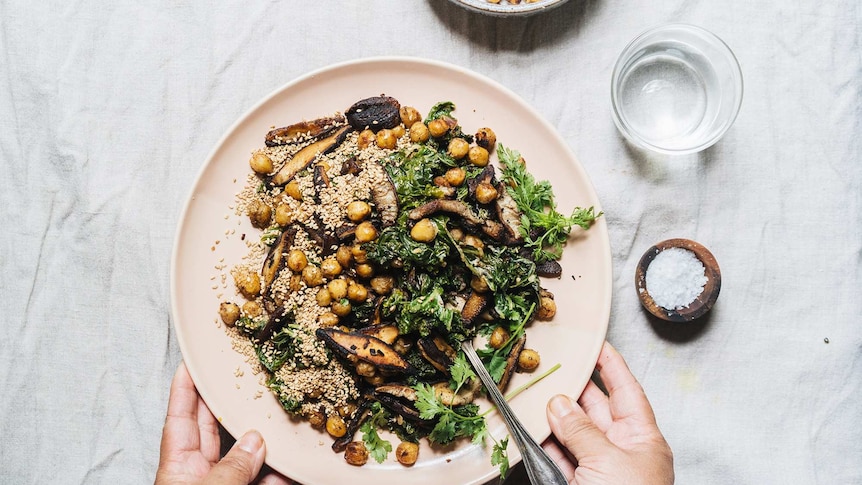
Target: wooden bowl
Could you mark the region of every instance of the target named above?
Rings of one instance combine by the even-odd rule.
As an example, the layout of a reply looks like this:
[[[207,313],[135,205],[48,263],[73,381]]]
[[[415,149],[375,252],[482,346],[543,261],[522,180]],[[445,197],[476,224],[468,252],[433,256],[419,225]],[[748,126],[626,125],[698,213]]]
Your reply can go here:
[[[712,308],[718,297],[721,285],[721,276],[718,264],[711,252],[699,243],[686,239],[676,238],[663,241],[649,248],[644,254],[637,265],[635,277],[636,290],[640,301],[644,308],[657,318],[672,322],[688,322],[696,319],[704,315]],[[690,250],[703,264],[707,281],[702,291],[691,304],[684,308],[676,309],[667,309],[657,305],[646,289],[646,277],[647,269],[652,261],[661,251],[676,247]]]

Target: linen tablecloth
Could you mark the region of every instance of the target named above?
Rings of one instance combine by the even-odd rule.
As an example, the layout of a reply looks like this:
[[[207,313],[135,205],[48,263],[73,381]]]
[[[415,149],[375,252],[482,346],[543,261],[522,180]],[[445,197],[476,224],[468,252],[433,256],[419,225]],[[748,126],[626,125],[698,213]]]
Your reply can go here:
[[[256,101],[293,78],[331,63],[369,56],[406,55],[447,61],[479,72],[511,88],[556,126],[591,175],[609,224],[615,284],[609,335],[643,385],[674,453],[677,484],[862,484],[862,143],[862,4],[854,0],[781,2],[682,0],[635,1],[571,0],[558,9],[527,18],[490,18],[442,1],[293,2],[0,2],[0,293],[4,307],[4,335],[0,342],[0,483],[145,483],[153,481],[170,379],[180,359],[169,310],[169,259],[181,207],[206,156],[228,127]],[[717,145],[697,155],[672,158],[650,155],[626,145],[610,118],[609,82],[614,59],[629,40],[644,29],[667,22],[688,22],[712,30],[732,47],[742,66],[746,92],[737,123]],[[685,237],[704,243],[717,258],[724,278],[720,297],[713,311],[697,324],[659,324],[641,311],[632,282],[636,263],[649,246],[668,237]]]

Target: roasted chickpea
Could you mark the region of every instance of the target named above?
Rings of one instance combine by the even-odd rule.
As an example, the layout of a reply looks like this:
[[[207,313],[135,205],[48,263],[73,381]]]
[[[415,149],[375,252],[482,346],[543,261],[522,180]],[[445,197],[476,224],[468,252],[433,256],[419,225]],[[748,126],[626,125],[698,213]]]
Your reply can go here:
[[[406,131],[405,126],[401,124],[399,124],[391,129],[392,132],[396,139],[399,139],[405,135]]]
[[[539,307],[537,313],[537,318],[540,320],[548,320],[552,319],[555,315],[557,308],[552,294],[546,292],[546,294],[542,294],[540,297]]]
[[[375,273],[374,267],[370,264],[365,263],[363,264],[357,264],[355,267],[355,271],[357,275],[361,278],[371,278]]]
[[[351,403],[346,403],[346,404],[339,406],[336,410],[341,417],[346,418],[351,417],[356,410],[358,405]]]
[[[284,203],[282,203],[276,206],[275,217],[275,221],[278,225],[283,227],[288,225],[292,223],[294,219],[294,215],[289,205]]]
[[[348,290],[347,296],[349,300],[355,303],[360,303],[366,301],[368,296],[368,292],[364,285],[357,283],[355,284],[349,285]]]
[[[327,417],[325,426],[327,431],[332,437],[339,438],[345,435],[347,430],[346,424],[342,418],[337,414],[332,414]]]
[[[367,252],[362,248],[360,244],[357,244],[352,247],[351,251],[354,261],[359,264],[363,264],[367,263]]]
[[[523,349],[520,353],[518,357],[518,366],[520,370],[529,372],[535,370],[539,366],[540,362],[540,358],[539,354],[535,350],[529,349]]]
[[[385,149],[395,149],[397,142],[397,138],[391,129],[381,129],[376,135],[376,142],[379,147]]]
[[[414,107],[406,106],[402,106],[399,111],[400,118],[405,127],[410,128],[415,123],[421,121],[421,116],[419,112]]]
[[[481,251],[484,247],[484,244],[481,239],[475,236],[469,234],[464,237],[463,242],[466,245],[471,246]]]
[[[455,227],[456,228],[452,228],[449,232],[452,237],[455,241],[459,241],[463,240],[465,236],[464,232],[461,228]]]
[[[321,410],[311,411],[307,417],[309,423],[312,427],[316,429],[320,429],[324,427],[326,423],[326,416]]]
[[[324,287],[319,289],[316,295],[316,300],[319,306],[324,307],[329,306],[332,302],[332,295],[326,287]]]
[[[361,131],[358,137],[357,141],[357,145],[359,149],[364,149],[376,142],[376,135],[371,129],[366,129]]]
[[[453,138],[448,145],[447,151],[450,156],[455,159],[459,160],[463,158],[468,154],[469,149],[469,145],[464,139],[460,138]]]
[[[363,441],[351,441],[347,446],[345,450],[344,457],[347,462],[348,463],[355,466],[363,466],[368,462],[369,453],[365,444]]]
[[[473,290],[479,293],[486,293],[489,289],[487,282],[485,278],[480,276],[473,276],[470,285]]]
[[[371,211],[371,207],[367,202],[361,201],[354,201],[349,203],[346,209],[348,219],[354,222],[360,222],[366,219],[370,215]]]
[[[331,307],[331,311],[336,315],[340,317],[344,317],[350,314],[352,309],[351,305],[348,300],[343,299],[341,300],[337,300],[332,302]]]
[[[301,273],[297,274],[293,274],[290,278],[289,283],[289,287],[290,291],[295,292],[300,290],[302,286],[302,277]]]
[[[270,206],[259,200],[254,200],[249,205],[247,209],[247,213],[253,226],[262,229],[269,226],[272,215],[272,210]]]
[[[427,141],[430,137],[430,132],[428,126],[421,122],[417,122],[412,125],[409,129],[410,140],[415,143],[423,143]]]
[[[381,295],[388,295],[392,290],[394,286],[394,279],[390,276],[378,276],[371,279],[369,283],[372,289],[376,294]]]
[[[331,312],[325,312],[318,317],[318,324],[322,327],[332,327],[336,326],[339,322],[339,317]]]
[[[219,309],[219,314],[222,320],[225,324],[229,326],[233,326],[240,317],[240,310],[239,306],[234,303],[230,302],[221,302]]]
[[[411,466],[417,462],[419,450],[418,444],[404,441],[399,444],[396,449],[396,457],[399,463],[406,466]]]
[[[469,162],[475,166],[480,167],[484,167],[488,164],[489,160],[489,152],[484,148],[480,146],[474,146],[469,149],[467,154],[467,158]]]
[[[323,389],[318,387],[313,389],[306,393],[306,396],[311,399],[317,399],[321,396],[323,395]]]
[[[428,124],[428,128],[430,135],[436,138],[439,138],[445,135],[449,131],[450,127],[446,121],[442,119],[437,119],[429,122]]]
[[[332,299],[336,300],[340,300],[346,297],[348,289],[348,284],[346,280],[342,279],[337,279],[329,282],[327,288],[330,294]]]
[[[492,332],[489,338],[489,344],[492,348],[496,349],[500,349],[508,342],[510,338],[510,334],[506,329],[501,326],[496,326]]]
[[[372,364],[362,361],[360,361],[356,364],[355,369],[357,374],[364,377],[371,377],[375,375],[377,371],[376,367]]]
[[[493,149],[496,142],[496,135],[492,128],[484,127],[479,129],[475,135],[475,143],[479,146],[485,149],[490,152]]]
[[[244,297],[250,300],[255,298],[260,294],[261,286],[260,279],[258,274],[250,271],[246,271],[240,273],[235,276],[235,284]]]
[[[452,186],[460,186],[464,181],[466,176],[466,172],[463,168],[459,167],[455,167],[448,169],[444,176],[447,182]]]
[[[369,242],[374,240],[377,238],[378,234],[377,230],[371,222],[366,221],[359,224],[356,229],[355,234],[355,240],[360,243]],[[354,253],[354,257],[356,256]]]
[[[498,196],[498,192],[496,188],[491,184],[487,182],[482,182],[476,186],[475,197],[477,201],[482,204],[487,204],[495,200]]]
[[[273,171],[273,162],[267,155],[262,152],[258,151],[253,154],[249,162],[251,169],[255,172],[262,175],[267,175]]]
[[[364,377],[365,381],[373,386],[379,386],[383,384],[386,380],[386,378],[380,374],[370,377]]]
[[[285,186],[284,193],[296,200],[300,201],[303,199],[301,191],[299,184],[296,180],[292,180]]]
[[[306,267],[308,263],[307,257],[302,250],[294,249],[289,251],[287,259],[287,265],[290,270],[296,273],[303,271]]]
[[[326,259],[321,262],[320,268],[322,275],[326,278],[333,278],[341,274],[343,268],[335,257],[331,257]]]
[[[439,187],[451,187],[450,183],[449,183],[445,177],[446,176],[437,176],[433,178],[433,183]]]
[[[411,238],[416,241],[428,243],[433,241],[437,237],[438,230],[437,226],[430,220],[426,218],[423,218],[414,225],[410,232]]]
[[[396,340],[393,345],[393,349],[400,354],[405,354],[413,347],[413,342],[407,338],[400,335]]]
[[[336,252],[336,259],[343,268],[349,268],[353,261],[353,255],[352,257],[351,247],[347,246],[340,246]]]
[[[262,312],[261,305],[256,301],[252,300],[247,302],[243,304],[242,309],[242,313],[247,316],[254,318],[260,316]]]
[[[323,283],[323,276],[321,270],[317,266],[311,265],[307,265],[302,271],[302,279],[308,287],[313,287],[318,286]]]

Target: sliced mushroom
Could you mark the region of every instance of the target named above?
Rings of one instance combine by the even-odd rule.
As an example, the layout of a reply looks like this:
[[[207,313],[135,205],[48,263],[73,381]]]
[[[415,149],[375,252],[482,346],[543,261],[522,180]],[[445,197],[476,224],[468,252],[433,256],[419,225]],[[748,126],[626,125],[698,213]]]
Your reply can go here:
[[[332,328],[319,328],[316,332],[317,336],[332,349],[345,357],[352,356],[374,365],[381,370],[391,372],[413,373],[413,367],[390,346],[383,341],[375,337],[357,332],[345,332]]]
[[[383,178],[380,184],[371,185],[371,191],[372,199],[380,216],[382,224],[385,227],[394,224],[397,218],[398,212],[398,201],[395,186],[388,174],[381,166],[379,171],[383,174]]]
[[[439,399],[442,404],[449,406],[459,406],[473,402],[481,387],[479,379],[472,378],[467,381],[465,386],[456,394],[449,386],[449,382],[441,382],[433,385],[435,396]]]
[[[487,293],[480,293],[472,291],[461,310],[461,318],[468,325],[473,323],[476,318],[480,316],[490,301],[490,298]]]
[[[414,402],[418,400],[417,391],[412,387],[401,384],[384,384],[386,385],[379,386],[375,388],[375,393],[378,394],[382,393],[391,395],[399,398],[403,398]]]
[[[370,129],[376,133],[380,130],[386,128],[392,128],[396,126],[400,123],[400,103],[394,98],[382,95],[377,97],[372,97],[361,100],[355,103],[347,110],[346,115],[348,121],[353,128],[357,130]]]
[[[326,171],[326,165],[319,164],[315,165],[313,175],[313,182],[318,194],[322,189],[330,187],[330,179]]]
[[[307,234],[320,248],[322,256],[327,256],[331,254],[336,250],[332,249],[338,244],[338,239],[328,231],[323,228],[322,220],[316,219],[316,227],[312,227],[307,224],[299,224]]]
[[[512,375],[515,371],[517,367],[518,359],[520,353],[524,348],[526,340],[526,335],[522,335],[517,341],[515,341],[506,359],[506,365],[503,374],[498,384],[498,388],[502,393],[507,385]]]
[[[438,336],[421,338],[417,341],[417,345],[422,356],[434,367],[438,370],[448,375],[457,353],[442,337]]]
[[[523,239],[521,232],[521,212],[518,208],[516,201],[510,195],[507,188],[501,185],[498,189],[498,195],[495,203],[498,217],[508,234],[509,240],[521,242]]]
[[[347,424],[347,429],[345,435],[335,440],[332,445],[332,450],[338,453],[340,453],[344,451],[349,443],[353,441],[353,437],[363,423],[370,416],[370,408],[373,401],[366,398],[359,405],[351,418]]]
[[[375,392],[373,397],[385,407],[394,413],[401,416],[406,420],[410,422],[424,427],[428,426],[431,422],[420,417],[419,411],[409,404],[403,399],[384,392]]]
[[[291,311],[283,307],[278,307],[275,311],[271,313],[269,318],[266,323],[255,336],[255,339],[260,342],[265,342],[271,338],[274,333],[280,330],[293,320]]]
[[[267,133],[265,140],[266,146],[277,146],[300,142],[325,136],[344,124],[346,120],[344,116],[339,114],[333,116],[321,118],[309,121],[302,121],[285,127],[273,129]]]
[[[536,271],[539,276],[545,277],[560,278],[562,271],[562,267],[557,261],[551,260],[544,262],[536,264]]]
[[[285,255],[293,243],[296,232],[296,227],[290,227],[282,233],[277,241],[270,250],[263,264],[261,271],[262,281],[265,291],[265,295],[269,294],[271,286],[285,262]]]
[[[478,185],[482,183],[487,183],[496,186],[495,173],[496,175],[495,168],[489,163],[477,176],[472,178],[467,181],[468,190],[470,195],[474,196]]]
[[[487,235],[496,240],[502,240],[505,230],[502,224],[496,221],[489,219],[483,220],[476,214],[464,203],[458,200],[440,199],[436,199],[420,206],[414,209],[408,214],[408,218],[412,220],[418,220],[439,212],[451,213],[460,216],[467,225],[478,227]]]
[[[357,332],[377,338],[389,345],[393,345],[399,334],[398,328],[396,326],[387,324],[382,324],[380,325],[375,325],[358,329]]]
[[[355,156],[351,156],[351,157],[344,161],[342,165],[340,173],[343,175],[349,174],[356,175],[361,171],[361,167],[359,165]]]
[[[348,125],[337,128],[333,133],[326,137],[312,143],[298,151],[291,159],[287,161],[271,179],[272,185],[279,186],[286,184],[293,179],[295,175],[307,167],[321,154],[325,154],[330,152],[343,142],[347,135],[353,128]]]
[[[355,234],[357,225],[352,223],[344,223],[335,229],[335,232],[338,239],[343,241],[352,238]]]

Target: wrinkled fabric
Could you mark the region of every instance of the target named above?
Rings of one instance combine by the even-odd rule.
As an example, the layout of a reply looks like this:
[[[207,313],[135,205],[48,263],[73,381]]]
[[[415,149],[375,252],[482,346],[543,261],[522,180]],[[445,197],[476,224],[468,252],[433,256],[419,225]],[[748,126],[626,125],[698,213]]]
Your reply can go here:
[[[571,0],[559,9],[529,18],[504,19],[481,16],[444,1],[293,2],[0,2],[0,295],[5,306],[4,335],[0,343],[0,483],[152,483],[171,376],[181,358],[170,317],[169,260],[181,207],[207,154],[230,125],[260,98],[299,75],[335,62],[376,55],[407,55],[443,60],[475,70],[511,88],[556,126],[591,175],[609,224],[615,283],[609,335],[645,388],[675,456],[677,484],[862,484],[862,263],[862,33],[862,4],[855,1],[801,2]],[[717,145],[697,155],[673,158],[646,154],[625,144],[610,118],[609,82],[616,55],[641,30],[667,22],[690,22],[715,32],[732,47],[743,69],[746,95],[736,124]],[[638,303],[633,282],[636,263],[649,246],[669,237],[685,237],[704,243],[718,259],[724,281],[714,310],[699,323],[678,326],[649,320]],[[526,483],[522,471],[511,482]]]

